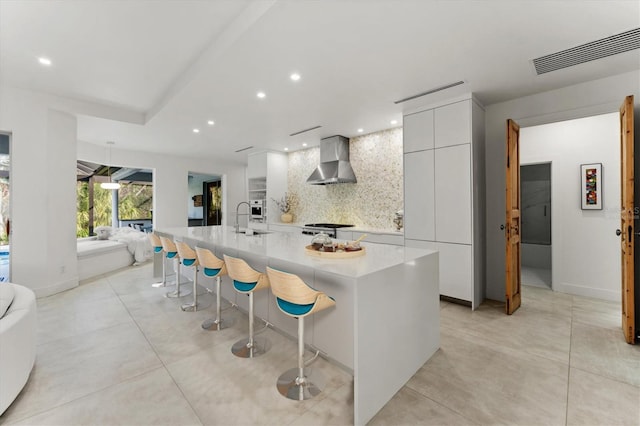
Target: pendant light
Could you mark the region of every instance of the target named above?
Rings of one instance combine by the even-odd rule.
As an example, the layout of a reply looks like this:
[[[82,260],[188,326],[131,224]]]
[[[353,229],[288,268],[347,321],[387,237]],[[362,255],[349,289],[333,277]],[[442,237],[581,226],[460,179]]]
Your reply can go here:
[[[101,188],[106,189],[112,190],[116,190],[120,188],[120,184],[116,182],[112,182],[111,177],[111,171],[110,173],[111,168],[110,163],[111,165],[111,153],[112,145],[114,145],[114,141],[108,141],[106,142],[109,147],[109,160],[107,165],[108,169],[108,176],[109,180],[110,181],[101,183]]]

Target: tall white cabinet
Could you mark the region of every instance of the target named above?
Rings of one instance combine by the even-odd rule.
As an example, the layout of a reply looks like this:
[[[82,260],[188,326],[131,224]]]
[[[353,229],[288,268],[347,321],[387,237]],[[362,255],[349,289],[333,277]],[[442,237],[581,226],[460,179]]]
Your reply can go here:
[[[404,205],[405,246],[439,250],[440,284],[440,294],[466,302],[470,302],[474,310],[483,301],[485,292],[484,277],[484,209],[484,110],[471,95],[405,116],[403,129],[404,147]]]
[[[266,223],[280,223],[280,213],[273,199],[281,200],[287,190],[288,156],[286,153],[264,151],[248,155],[248,162],[247,174],[248,182],[248,199],[262,199],[266,200]]]

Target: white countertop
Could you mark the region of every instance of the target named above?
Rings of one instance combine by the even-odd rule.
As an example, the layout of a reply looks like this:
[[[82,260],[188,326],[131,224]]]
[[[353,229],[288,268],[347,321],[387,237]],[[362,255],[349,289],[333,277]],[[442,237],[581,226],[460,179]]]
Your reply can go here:
[[[347,228],[341,228],[340,231],[348,231],[368,233],[376,234],[395,235],[404,235],[404,230],[397,231],[394,229],[390,229],[374,228],[363,226],[356,226],[351,227]],[[306,224],[298,222],[286,223],[275,222],[267,224],[269,225],[288,226],[302,228]],[[255,225],[259,225],[256,227],[263,227],[268,225],[265,223],[257,222],[249,222],[249,228]]]
[[[210,226],[208,227],[182,227],[158,229],[159,232],[168,234],[177,239],[190,239],[196,243],[201,242],[203,247],[210,246],[246,252],[261,256],[282,260],[347,277],[359,277],[399,265],[413,261],[418,258],[432,254],[434,251],[387,244],[369,244],[365,242],[361,245],[366,248],[366,254],[353,258],[329,259],[311,256],[305,253],[304,247],[310,244],[312,236],[295,233],[281,232],[273,232],[248,236],[242,233],[236,234],[233,227]]]

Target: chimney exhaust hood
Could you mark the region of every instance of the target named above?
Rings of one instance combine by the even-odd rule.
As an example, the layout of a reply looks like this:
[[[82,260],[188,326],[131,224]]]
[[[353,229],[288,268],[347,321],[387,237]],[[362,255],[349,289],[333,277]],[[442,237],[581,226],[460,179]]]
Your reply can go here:
[[[322,185],[342,183],[356,183],[357,181],[354,173],[349,161],[349,139],[343,136],[338,135],[322,139],[320,143],[320,163],[308,179],[306,183],[317,185]]]

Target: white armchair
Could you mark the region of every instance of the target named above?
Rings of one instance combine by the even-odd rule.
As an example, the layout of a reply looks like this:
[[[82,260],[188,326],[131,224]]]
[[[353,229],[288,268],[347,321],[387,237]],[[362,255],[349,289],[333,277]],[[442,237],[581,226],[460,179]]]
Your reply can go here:
[[[26,383],[35,362],[36,350],[37,315],[36,310],[36,299],[33,291],[23,286],[10,283],[0,283],[0,416],[15,399]]]

